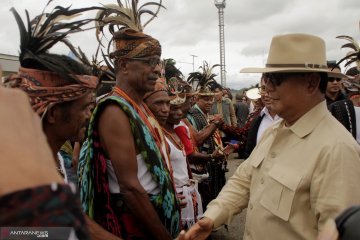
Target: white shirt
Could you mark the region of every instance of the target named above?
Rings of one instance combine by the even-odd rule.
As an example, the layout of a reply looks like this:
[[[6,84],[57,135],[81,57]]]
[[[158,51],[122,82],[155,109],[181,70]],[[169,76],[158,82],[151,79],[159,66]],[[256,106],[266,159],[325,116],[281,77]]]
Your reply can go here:
[[[258,143],[266,129],[272,125],[276,122],[277,122],[282,119],[277,115],[273,116],[275,117],[273,119],[269,112],[267,108],[265,106],[261,111],[260,115],[263,116],[262,120],[258,129],[257,136],[257,143]]]
[[[68,183],[68,180],[65,167],[64,160],[61,154],[58,151],[57,156],[60,164],[61,171],[64,175],[64,179],[65,183]]]
[[[140,183],[146,192],[150,194],[157,194],[160,192],[158,184],[153,180],[151,174],[147,168],[144,160],[141,154],[136,155],[137,163],[137,170],[138,168],[137,176],[139,180]],[[106,161],[108,174],[109,188],[110,192],[113,193],[120,193],[120,187],[112,165],[111,161],[107,159]]]
[[[179,149],[166,137],[165,137],[169,145],[170,149],[170,159],[173,171],[173,174],[176,188],[182,190],[183,186],[189,183],[189,177],[186,159],[186,156],[184,150]]]
[[[354,106],[355,112],[356,129],[356,140],[359,145],[360,143],[360,107]]]

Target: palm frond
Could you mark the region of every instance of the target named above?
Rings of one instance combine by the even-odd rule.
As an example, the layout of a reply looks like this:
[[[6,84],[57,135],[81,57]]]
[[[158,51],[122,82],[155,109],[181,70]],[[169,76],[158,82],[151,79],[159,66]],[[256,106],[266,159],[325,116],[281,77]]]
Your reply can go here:
[[[345,67],[349,67],[350,65],[354,63],[357,65],[357,69],[359,69],[360,71],[360,46],[359,44],[353,37],[345,35],[340,35],[342,36],[337,36],[338,39],[343,39],[349,42],[341,46],[341,48],[349,48],[353,51],[348,52],[344,58],[340,59],[337,63],[338,66],[340,64],[346,60]],[[359,23],[359,28],[360,26],[360,21]]]

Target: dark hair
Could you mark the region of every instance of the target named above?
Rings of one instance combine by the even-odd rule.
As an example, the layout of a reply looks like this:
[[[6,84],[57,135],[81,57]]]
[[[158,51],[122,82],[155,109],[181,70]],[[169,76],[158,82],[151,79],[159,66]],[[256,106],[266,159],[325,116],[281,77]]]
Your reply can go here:
[[[113,87],[114,87],[115,83],[114,81],[114,83],[110,83],[106,82],[107,83],[103,83],[99,84],[99,86],[96,91],[96,97],[98,97],[111,92]]]
[[[223,88],[220,84],[215,81],[211,82],[210,81],[209,86],[210,90],[213,91],[216,89],[218,89],[222,90]]]
[[[48,53],[50,54],[44,54],[41,58],[45,58],[50,62],[55,65],[61,66],[63,68],[59,68],[59,72],[55,72],[61,75],[64,73],[62,72],[60,73],[61,69],[65,68],[67,69],[69,73],[80,75],[92,75],[91,69],[87,67],[83,64],[65,55],[52,54]],[[24,60],[22,64],[22,67],[35,69],[47,71],[52,71],[47,67],[45,66],[41,63],[32,58],[28,60]],[[70,77],[65,78],[71,82],[76,82],[76,80]]]

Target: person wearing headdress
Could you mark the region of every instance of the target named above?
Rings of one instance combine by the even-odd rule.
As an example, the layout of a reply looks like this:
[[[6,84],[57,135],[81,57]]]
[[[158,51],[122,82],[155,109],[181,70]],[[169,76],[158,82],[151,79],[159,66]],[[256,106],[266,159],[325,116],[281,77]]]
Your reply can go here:
[[[192,87],[184,80],[179,80],[179,84],[182,85],[183,93],[186,97],[185,101],[182,105],[181,111],[182,109],[183,116],[179,124],[177,124],[173,127],[177,135],[178,135],[184,146],[187,157],[190,164],[191,169],[195,171],[192,174],[194,179],[200,182],[204,179],[208,179],[208,174],[196,174],[196,165],[200,163],[201,164],[205,164],[210,161],[214,159],[223,159],[224,155],[220,153],[210,154],[199,152],[198,146],[200,148],[205,141],[214,134],[218,127],[216,126],[220,124],[221,120],[216,124],[213,122],[208,125],[204,128],[202,130],[198,131],[192,126],[187,117],[189,111],[193,105],[194,99],[197,93],[193,91]]]
[[[1,236],[5,238],[4,231],[16,230],[16,227],[52,227],[68,227],[69,231],[65,228],[62,232],[62,236],[69,236],[73,233],[79,239],[90,239],[85,223],[81,208],[76,194],[75,189],[64,183],[63,178],[58,174],[53,155],[46,138],[40,118],[31,108],[28,97],[24,92],[17,89],[7,89],[0,85],[0,108],[1,112],[0,123],[2,140],[0,144],[1,157],[0,161],[1,165],[0,172],[1,179],[0,184],[0,216]],[[56,233],[52,237],[60,237]],[[55,233],[50,231],[51,234]]]
[[[348,131],[328,111],[324,95],[325,95],[328,74],[334,74],[326,66],[326,49],[324,40],[314,35],[296,33],[273,36],[266,65],[262,68],[245,68],[240,72],[251,73],[265,73],[265,88],[271,101],[271,109],[283,119],[267,129],[247,160],[241,164],[223,188],[215,200],[209,203],[202,219],[197,222],[185,235],[182,239],[204,239],[216,228],[231,221],[233,217],[247,207],[244,239],[274,239],[278,240],[299,239],[315,239],[329,218],[334,218],[346,208],[360,203],[360,190],[358,186],[360,179],[360,147]],[[338,77],[345,77],[342,73]]]
[[[87,125],[90,117],[89,105],[93,104],[93,93],[97,85],[98,80],[97,76],[92,76],[90,71],[80,63],[66,56],[49,53],[50,48],[61,41],[70,45],[72,44],[64,39],[71,33],[79,31],[83,25],[87,24],[90,20],[76,20],[72,22],[60,20],[65,17],[69,20],[88,10],[92,10],[94,8],[72,9],[58,6],[50,13],[44,12],[25,24],[15,9],[11,9],[17,22],[21,35],[19,60],[21,66],[18,72],[8,77],[3,84],[8,87],[20,89],[26,93],[33,109],[41,118],[41,124],[48,141],[58,173],[63,177],[64,181],[68,182],[63,159],[59,152],[61,147],[67,140],[78,141],[84,138]],[[27,203],[21,206],[30,206],[33,200],[33,208],[42,203],[53,194],[61,194],[52,190],[57,188],[66,190],[63,196],[59,195],[59,199],[52,203],[55,207],[72,202],[74,214],[73,220],[77,222],[77,236],[82,239],[87,239],[86,224],[81,211],[76,211],[79,201],[76,196],[70,196],[71,190],[67,184],[39,188],[35,188],[27,191],[23,197],[29,198]],[[67,226],[70,222],[70,214],[65,214],[60,221],[51,222],[51,210],[48,214],[49,224],[45,223],[45,218],[36,223],[37,219],[36,215],[23,215],[24,219],[22,223],[25,225],[29,218],[33,217],[34,225],[30,222],[27,226],[36,226],[36,224],[46,224],[43,226]],[[0,225],[5,226],[6,222],[0,221]],[[110,236],[106,233],[103,237]],[[8,224],[14,227],[15,224]],[[9,203],[12,198],[8,198]]]
[[[213,67],[210,67],[205,61],[204,64],[201,68],[203,72],[198,72],[190,73],[188,80],[189,83],[198,83],[197,89],[198,91],[196,104],[191,108],[187,116],[189,121],[198,132],[213,122],[217,127],[222,123],[220,115],[215,115],[210,120],[209,113],[214,101],[214,94],[210,89],[210,83],[215,82],[214,78],[215,74],[212,73]],[[209,202],[216,197],[225,183],[225,156],[222,158],[215,158],[207,163],[196,164],[192,166],[192,171],[196,174],[202,175],[205,174],[209,174],[208,179],[204,179],[199,186],[199,190],[203,199],[203,206],[206,207]],[[203,153],[210,154],[213,156],[223,150],[221,139],[219,132],[215,131],[213,135],[209,136],[199,148],[199,151]]]
[[[173,173],[176,190],[178,194],[182,199],[181,220],[183,229],[187,229],[194,224],[202,215],[202,206],[201,197],[196,188],[196,183],[192,180],[192,176],[186,155],[184,146],[181,140],[175,131],[174,126],[179,123],[183,116],[181,109],[186,99],[182,86],[178,83],[181,81],[177,77],[173,77],[169,79],[165,78],[161,88],[156,89],[146,97],[145,101],[159,122],[162,127],[167,143],[170,162],[170,167]]]
[[[154,6],[160,9],[161,3],[150,2],[138,7],[138,1],[134,0],[125,4],[119,0],[117,5],[104,6],[105,10],[98,13],[99,27],[99,32],[108,25],[112,36],[110,43],[113,43],[114,51],[109,50],[107,63],[113,62],[114,66],[109,68],[116,75],[116,84],[110,95],[100,100],[95,108],[90,122],[87,139],[81,151],[78,171],[80,179],[80,195],[84,211],[99,224],[117,236],[121,236],[125,239],[174,239],[180,231],[180,209],[171,173],[167,166],[167,158],[164,150],[165,142],[159,125],[143,100],[145,94],[154,90],[155,84],[160,75],[160,66],[161,46],[158,40],[142,32],[140,17],[142,13],[151,13],[154,18],[157,14],[143,8]]]
[[[182,89],[176,78],[172,78],[167,81],[171,88],[170,91],[170,112],[165,125],[162,126],[170,151],[170,159],[174,175],[174,179],[177,193],[183,195],[186,206],[182,208],[181,215],[183,229],[187,229],[196,223],[199,218],[202,217],[203,210],[201,197],[196,186],[196,182],[192,179],[192,175],[185,151],[184,145],[182,143],[174,128],[175,125],[179,124],[183,116],[182,107],[186,99],[186,95],[182,93]]]

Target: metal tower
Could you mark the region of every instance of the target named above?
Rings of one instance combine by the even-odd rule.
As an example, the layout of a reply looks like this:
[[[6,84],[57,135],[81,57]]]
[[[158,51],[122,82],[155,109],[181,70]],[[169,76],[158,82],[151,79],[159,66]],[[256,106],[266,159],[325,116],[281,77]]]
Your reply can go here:
[[[219,31],[220,49],[220,53],[221,81],[221,85],[225,87],[226,87],[226,79],[225,60],[225,49],[224,30],[224,12],[225,4],[226,0],[214,0],[215,4],[215,5],[218,9],[219,21]]]

